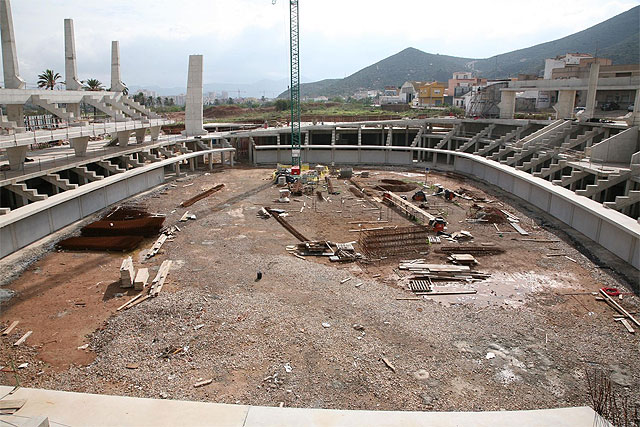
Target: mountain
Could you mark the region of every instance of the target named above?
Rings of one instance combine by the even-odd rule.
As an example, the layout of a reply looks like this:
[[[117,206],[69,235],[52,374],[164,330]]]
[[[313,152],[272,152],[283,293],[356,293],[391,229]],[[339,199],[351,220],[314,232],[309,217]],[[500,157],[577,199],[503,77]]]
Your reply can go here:
[[[263,95],[268,98],[274,97],[289,85],[288,79],[274,80],[265,79],[252,83],[205,83],[203,86],[203,93],[224,91],[228,93],[230,97],[237,97],[239,92],[241,97],[252,97],[259,98]],[[169,96],[182,94],[186,93],[186,86],[182,87],[162,87],[154,85],[140,86],[142,85],[131,85],[130,92],[134,94],[141,89],[155,91],[160,96]]]
[[[614,64],[640,64],[640,6],[636,6],[628,11],[611,18],[587,29],[563,38],[483,59],[464,58],[442,55],[430,54],[414,48],[408,48],[342,79],[329,79],[301,85],[301,96],[313,97],[322,95],[329,96],[348,96],[360,89],[382,89],[386,85],[401,86],[406,80],[429,81],[447,81],[455,71],[473,70],[478,76],[489,78],[516,77],[519,73],[538,74],[544,69],[544,60],[571,52],[587,53],[612,59]],[[278,96],[288,97],[288,90]]]

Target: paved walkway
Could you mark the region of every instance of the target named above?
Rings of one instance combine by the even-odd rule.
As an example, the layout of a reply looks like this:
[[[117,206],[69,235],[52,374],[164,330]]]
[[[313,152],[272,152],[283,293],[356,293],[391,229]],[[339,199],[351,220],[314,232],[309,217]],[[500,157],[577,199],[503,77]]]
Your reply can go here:
[[[13,415],[0,415],[0,422],[19,426],[25,424],[31,417],[47,416],[51,426],[225,426],[235,427],[310,426],[324,426],[411,427],[415,426],[446,427],[516,427],[580,427],[597,425],[594,411],[588,407],[563,408],[526,411],[466,412],[357,411],[249,406],[187,401],[136,398],[21,388],[14,393],[6,396],[2,400],[26,399],[25,405]],[[7,386],[0,386],[0,395],[4,396],[13,389]]]

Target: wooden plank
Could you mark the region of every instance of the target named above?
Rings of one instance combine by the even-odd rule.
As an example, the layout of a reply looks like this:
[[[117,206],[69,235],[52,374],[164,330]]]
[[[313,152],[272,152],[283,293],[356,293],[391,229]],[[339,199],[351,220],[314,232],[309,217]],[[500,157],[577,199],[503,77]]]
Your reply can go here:
[[[33,331],[29,331],[23,335],[20,339],[13,344],[14,346],[18,346],[25,342],[27,338],[31,335]]]
[[[530,234],[522,228],[518,223],[514,222],[510,222],[511,226],[522,235],[526,236]]]
[[[172,263],[172,260],[165,260],[160,267],[156,276],[153,280],[152,285],[150,292],[150,295],[155,297],[159,293],[163,286],[167,276]]]
[[[188,220],[189,212],[190,211],[186,211],[180,219],[179,221],[182,222],[186,222]]]
[[[519,241],[537,242],[540,243],[558,243],[561,241],[559,240],[554,240],[536,239],[529,238],[527,239],[519,239]]]
[[[10,326],[5,329],[2,333],[3,336],[5,336],[11,333],[15,327],[19,324],[19,321],[13,321],[10,325]]]
[[[383,356],[381,356],[381,360],[383,361],[385,365],[395,373],[396,371],[396,369],[394,365],[387,359]]]
[[[165,234],[161,234],[155,242],[154,244],[146,256],[147,259],[151,258],[157,254],[162,246],[165,242],[167,239],[167,235]]]
[[[626,319],[627,318],[623,318],[619,319],[615,319],[616,321],[620,321],[625,327],[628,331],[630,333],[635,333],[635,331],[633,328]]]
[[[146,294],[141,298],[131,303],[127,306],[126,305],[125,309],[129,309],[133,307],[150,298],[151,298],[151,296],[150,294]]]
[[[134,280],[134,288],[137,290],[143,290],[146,286],[148,282],[149,278],[149,273],[148,268],[140,268],[138,271]]]
[[[417,295],[422,295],[426,296],[435,295],[458,295],[471,294],[475,294],[478,292],[475,290],[464,290],[462,291],[443,291],[421,292],[416,292]]]
[[[617,310],[622,314],[629,318],[635,325],[640,327],[640,322],[637,320],[614,300],[602,289],[600,289],[600,292],[607,302],[609,303]]]
[[[140,298],[143,294],[142,292],[140,293],[131,299],[124,303],[124,304],[117,308],[117,311],[120,311],[126,308],[127,306],[135,301]]]
[[[207,379],[209,380],[204,380],[196,383],[192,386],[195,388],[201,387],[212,383],[212,379]]]
[[[1,411],[8,410],[17,410],[22,408],[26,402],[26,400],[24,399],[19,399],[15,400],[0,400],[0,409]]]

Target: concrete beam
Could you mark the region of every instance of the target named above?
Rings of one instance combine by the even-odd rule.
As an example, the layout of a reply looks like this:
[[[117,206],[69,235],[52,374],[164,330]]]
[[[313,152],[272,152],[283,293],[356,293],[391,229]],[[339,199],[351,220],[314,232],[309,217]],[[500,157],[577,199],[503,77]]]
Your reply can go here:
[[[135,135],[136,141],[139,145],[140,144],[144,143],[144,141],[146,133],[146,129],[143,128],[135,130]]]
[[[82,157],[86,156],[86,154],[89,138],[87,135],[82,137],[72,138],[68,141],[70,141],[70,145],[74,150],[76,157]]]
[[[18,58],[17,56],[10,0],[0,0],[0,35],[2,47],[4,87],[8,89],[23,89],[25,86],[25,81],[20,77],[19,73]]]
[[[110,90],[117,92],[122,92],[126,86],[121,82],[120,70],[120,66],[119,41],[112,41],[111,54],[111,86]]]
[[[73,19],[65,19],[64,22],[65,50],[65,85],[67,90],[82,90],[82,85],[78,79],[77,70],[75,44]],[[79,118],[79,114],[75,116]]]
[[[148,128],[150,129],[151,141],[157,141],[159,138],[159,136],[161,128],[160,126],[156,126]]]
[[[586,105],[585,111],[580,115],[580,120],[585,120],[593,118],[595,113],[596,101],[596,96],[598,84],[598,80],[600,64],[598,63],[591,64],[589,77],[588,82]]]
[[[573,117],[573,111],[575,103],[576,91],[574,90],[560,90],[558,97],[558,102],[553,107],[556,111],[556,119],[567,119]]]
[[[14,147],[6,148],[7,156],[11,170],[18,170],[23,167],[28,147],[29,146],[18,146]]]
[[[186,136],[207,135],[207,131],[203,128],[203,55],[189,55],[189,62],[185,114],[185,130],[181,133]]]
[[[500,119],[512,119],[514,118],[516,99],[516,92],[501,91],[501,102],[499,103],[500,115]]]

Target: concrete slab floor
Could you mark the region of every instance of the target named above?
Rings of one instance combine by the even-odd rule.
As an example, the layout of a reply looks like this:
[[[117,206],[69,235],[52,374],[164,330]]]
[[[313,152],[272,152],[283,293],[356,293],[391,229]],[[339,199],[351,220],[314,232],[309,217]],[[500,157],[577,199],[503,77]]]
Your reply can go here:
[[[47,416],[51,426],[63,425],[72,426],[94,425],[107,426],[172,426],[177,425],[200,426],[204,425],[250,427],[273,426],[428,426],[456,427],[473,426],[477,427],[523,426],[583,427],[595,424],[597,415],[590,407],[579,407],[521,411],[453,412],[366,411],[354,411],[319,409],[268,407],[114,396],[24,388],[20,388],[3,400],[26,399],[25,405],[13,415],[0,415],[1,422],[13,425],[22,425],[30,417]],[[5,395],[11,391],[12,387],[0,386],[0,393]]]

